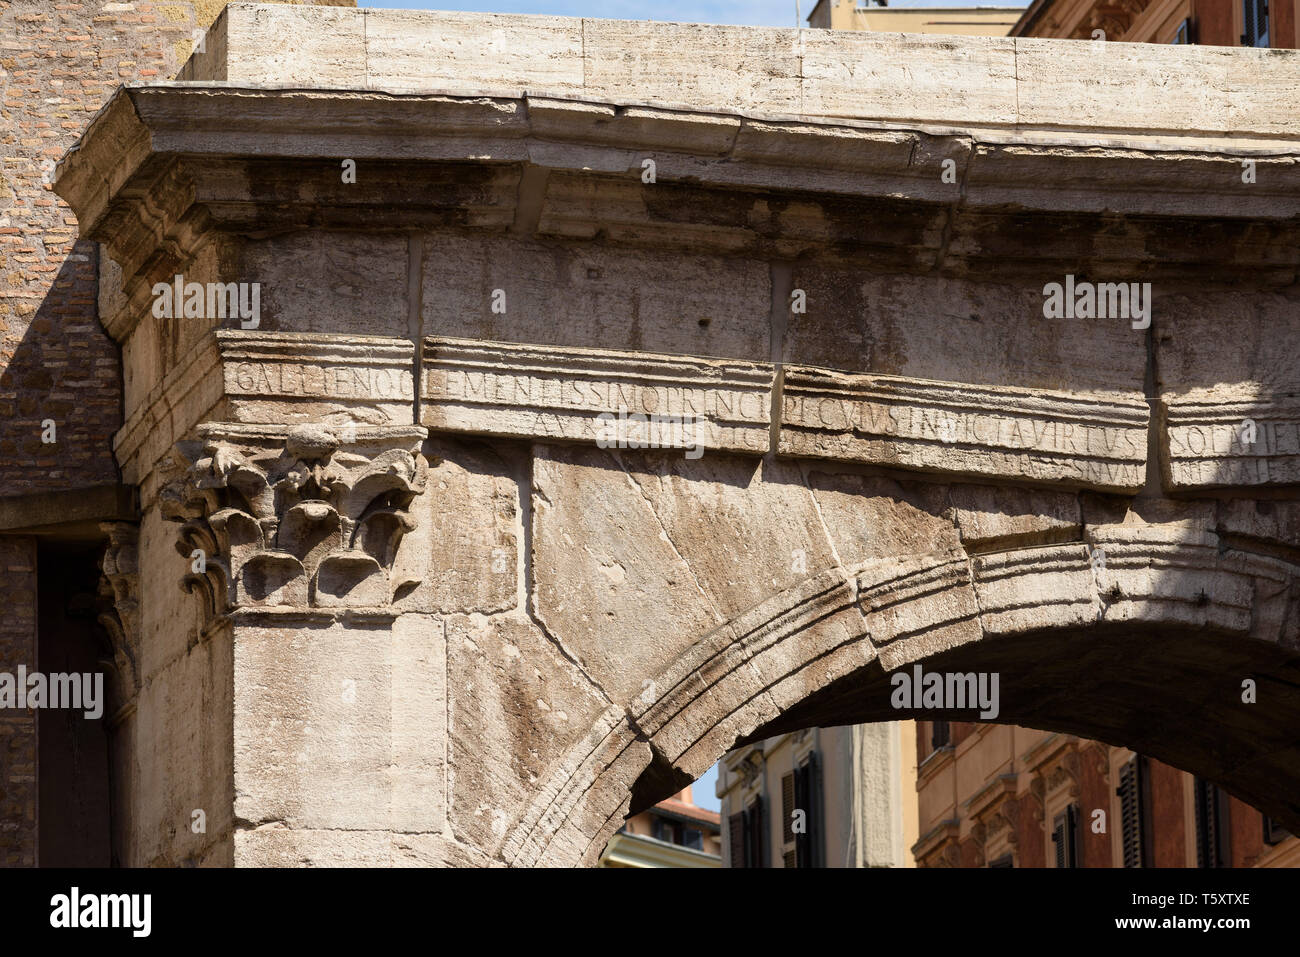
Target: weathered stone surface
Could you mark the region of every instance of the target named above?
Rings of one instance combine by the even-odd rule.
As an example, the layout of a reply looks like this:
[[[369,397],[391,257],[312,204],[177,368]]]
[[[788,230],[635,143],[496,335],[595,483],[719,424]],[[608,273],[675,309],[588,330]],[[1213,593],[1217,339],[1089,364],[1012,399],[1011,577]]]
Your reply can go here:
[[[512,830],[503,849],[503,857],[514,866],[592,865],[596,862],[608,838],[618,829],[629,808],[632,787],[651,760],[651,751],[619,706],[610,706],[546,777],[535,785],[534,797],[517,826]]]
[[[1082,626],[1102,615],[1089,546],[1074,544],[1013,550],[972,559],[975,589],[980,608],[980,623],[986,635],[1017,634],[1050,627],[1063,628]]]
[[[532,518],[533,608],[544,627],[562,641],[579,664],[615,702],[630,702],[658,665],[686,649],[695,638],[722,623],[726,617],[712,602],[648,501],[644,491],[622,463],[623,453],[535,446],[533,463]]]
[[[946,491],[944,487],[927,483],[901,483],[893,479],[850,472],[829,471],[820,463],[802,463],[828,535],[842,564],[847,568],[868,560],[911,555],[958,555],[962,549],[955,524],[946,516]]]
[[[301,424],[283,428],[241,425],[200,427],[197,441],[183,443],[176,453],[179,475],[160,496],[164,518],[182,525],[177,551],[192,562],[184,586],[200,595],[209,620],[240,606],[290,609],[388,606],[424,571],[400,554],[406,533],[416,526],[409,506],[426,488],[428,466],[419,450],[425,431],[417,427],[342,430],[332,426]]]
[[[714,449],[764,454],[769,447],[772,371],[771,365],[683,357],[438,338],[424,340],[422,423],[433,429],[539,439],[572,440],[598,444],[603,448],[679,448],[695,459]]]
[[[522,601],[521,537],[523,533],[519,477],[511,473],[515,466],[492,449],[467,442],[431,441],[424,446],[430,462],[427,492],[412,503],[415,525],[404,540],[410,586],[397,596],[395,604],[404,609],[445,613],[472,612],[487,614],[518,608]]]
[[[228,4],[205,39],[204,50],[196,53],[185,65],[178,78],[182,80],[217,80],[237,82],[268,82],[273,74],[279,82],[303,84],[317,81],[325,70],[331,76],[365,83],[365,19],[348,9],[324,9],[307,19],[285,16],[287,9],[249,3]],[[241,51],[270,43],[278,52],[260,64],[264,72],[256,72]]]
[[[765,320],[770,310],[769,273],[766,263],[708,255],[684,257],[664,250],[626,250],[615,247],[555,246],[510,239],[434,234],[426,238],[423,273],[423,328],[426,335],[578,347],[762,360],[769,358],[769,336]]]
[[[667,539],[687,565],[712,606],[728,619],[837,563],[819,512],[797,469],[789,464],[713,456],[694,462],[675,456],[630,457],[624,462],[629,477],[644,498]]]
[[[253,830],[271,825],[296,829],[377,830],[442,834],[447,820],[447,656],[443,621],[435,616],[405,615],[380,622],[320,625],[289,618],[278,624],[240,624],[234,643],[234,809],[241,828]]]
[[[1032,489],[978,485],[952,485],[947,492],[952,511],[964,548],[984,550],[997,547],[1005,548],[1019,544],[1042,544],[1081,538],[1082,510],[1077,496],[1070,493]]]
[[[1014,282],[965,281],[932,276],[892,275],[811,264],[794,268],[791,284],[806,293],[805,312],[790,313],[784,348],[784,361],[850,372],[912,377],[918,379],[1065,392],[1099,392],[1097,398],[1120,403],[1141,399],[1147,355],[1144,336],[1123,319],[1045,319],[1043,284],[1065,280],[1038,265],[1034,275]],[[1016,258],[1004,252],[999,257],[1004,261]]]
[[[854,376],[801,367],[785,368],[779,452],[815,458],[839,458],[888,467],[917,468],[971,475],[1013,476],[1031,481],[1085,486],[1103,490],[1135,491],[1145,483],[1145,431],[1148,417],[1146,401],[1001,388],[997,389],[877,376]]]
[[[865,563],[858,575],[859,599],[872,642],[878,647],[882,666],[888,672],[908,663],[976,641],[982,637],[978,603],[971,579],[970,567],[965,558],[946,559],[938,556],[918,556],[903,558],[874,559]]]
[[[1300,502],[1292,500],[1268,500],[1252,501],[1248,499],[1233,498],[1220,503],[1215,530],[1228,541],[1238,538],[1259,543],[1272,542],[1295,548],[1300,546]]]
[[[447,623],[450,825],[458,839],[495,855],[511,827],[521,815],[536,786],[609,705],[606,697],[532,621],[494,616],[452,616]]]
[[[1200,392],[1180,397],[1167,396],[1163,401],[1166,474],[1171,488],[1203,488],[1300,484],[1300,401],[1292,396],[1264,395],[1257,398],[1242,398],[1242,391]]]
[[[240,250],[237,273],[243,282],[260,282],[261,319],[258,328],[269,332],[288,331],[373,335],[406,336],[408,328],[407,281],[408,242],[403,238],[381,237],[364,233],[321,232],[248,241]]]
[[[408,343],[381,337],[340,337],[225,331],[217,331],[225,395],[230,399],[230,414],[234,421],[256,423],[311,421],[329,423],[346,430],[348,423],[367,425],[413,425],[414,389],[412,375],[413,347]]]
[[[1300,484],[1300,406],[1295,397],[1300,391],[1300,364],[1294,351],[1280,345],[1300,334],[1300,312],[1292,298],[1274,294],[1248,299],[1221,294],[1211,298],[1212,310],[1191,308],[1185,297],[1174,300],[1175,310],[1161,322],[1157,345],[1161,373],[1162,451],[1165,480],[1176,489]],[[1224,336],[1223,329],[1241,329],[1240,335]]]
[[[231,865],[243,867],[501,867],[502,863],[473,847],[458,843],[439,834],[397,833],[379,830],[318,830],[271,825],[237,832]]]
[[[1294,134],[1297,122],[1290,108],[1296,82],[1284,58],[1254,49],[1233,57],[1235,75],[1223,81],[1221,55],[1215,47],[1156,51],[1124,44],[1063,44],[1056,40],[875,34],[554,17],[384,10],[344,11],[323,31],[314,11],[267,10],[240,3],[229,6],[223,25],[229,39],[200,56],[194,78],[221,77],[246,83],[311,83],[321,87],[479,91],[510,86],[643,103],[697,104],[723,102],[765,113],[863,117],[1000,126],[1037,123],[1072,128],[1099,126],[1130,130],[1235,132],[1245,127],[1264,133]],[[296,63],[277,53],[286,35],[308,39]],[[1214,88],[1187,82],[1202,72],[1220,76]]]

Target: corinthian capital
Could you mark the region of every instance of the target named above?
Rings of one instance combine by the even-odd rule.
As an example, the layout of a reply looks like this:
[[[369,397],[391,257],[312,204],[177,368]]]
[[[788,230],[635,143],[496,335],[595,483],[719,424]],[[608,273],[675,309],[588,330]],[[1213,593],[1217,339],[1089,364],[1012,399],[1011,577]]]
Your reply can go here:
[[[419,450],[427,431],[417,427],[380,428],[368,427],[201,425],[196,441],[178,443],[175,456],[180,474],[161,492],[164,517],[182,524],[177,550],[191,563],[182,587],[202,595],[210,618],[241,608],[381,608],[390,604],[396,591],[410,580],[394,569],[404,535],[416,526],[409,506],[426,485],[428,465]]]

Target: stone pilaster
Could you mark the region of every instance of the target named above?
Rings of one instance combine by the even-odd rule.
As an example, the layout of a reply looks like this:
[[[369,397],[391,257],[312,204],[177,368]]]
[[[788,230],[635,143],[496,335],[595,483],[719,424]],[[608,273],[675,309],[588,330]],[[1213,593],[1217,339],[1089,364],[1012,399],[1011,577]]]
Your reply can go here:
[[[138,550],[139,530],[138,525],[122,522],[106,522],[99,525],[108,540],[101,562],[102,575],[100,580],[98,621],[108,634],[110,643],[104,664],[113,681],[111,724],[116,724],[134,711],[141,678],[139,661],[140,649],[140,618]]]

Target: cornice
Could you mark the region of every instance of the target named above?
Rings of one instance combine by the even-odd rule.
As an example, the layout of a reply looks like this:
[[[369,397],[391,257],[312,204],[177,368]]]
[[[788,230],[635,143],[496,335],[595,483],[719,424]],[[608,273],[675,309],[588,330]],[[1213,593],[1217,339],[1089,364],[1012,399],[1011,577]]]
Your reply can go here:
[[[1300,211],[1300,133],[1181,134],[1027,123],[968,126],[695,109],[526,94],[467,95],[295,89],[172,82],[121,87],[59,166],[56,188],[78,214],[82,236],[103,242],[122,269],[126,303],[109,332],[121,343],[146,304],[152,283],[192,259],[212,231],[258,234],[301,228],[409,229],[456,225],[498,230],[513,224],[525,167],[550,170],[544,213],[536,228],[549,235],[637,242],[653,237],[735,252],[751,248],[790,256],[811,248],[845,246],[819,216],[783,216],[774,234],[723,221],[676,223],[645,210],[642,163],[653,158],[659,186],[717,193],[805,193],[864,204],[861,215],[914,203],[893,231],[872,239],[872,249],[892,245],[900,266],[928,269],[971,253],[942,235],[1023,229],[1023,216],[1154,216],[1166,223],[1211,219],[1294,232]],[[1212,247],[1241,267],[1286,271],[1255,244],[1222,242]],[[373,164],[355,184],[345,185],[337,174],[342,157]],[[1067,246],[1037,241],[1025,257],[1066,256]],[[1256,183],[1242,187],[1241,159],[1256,162]],[[274,183],[266,199],[249,195],[250,181]],[[419,182],[437,183],[440,189],[412,189]],[[1191,261],[1167,268],[1196,269]]]

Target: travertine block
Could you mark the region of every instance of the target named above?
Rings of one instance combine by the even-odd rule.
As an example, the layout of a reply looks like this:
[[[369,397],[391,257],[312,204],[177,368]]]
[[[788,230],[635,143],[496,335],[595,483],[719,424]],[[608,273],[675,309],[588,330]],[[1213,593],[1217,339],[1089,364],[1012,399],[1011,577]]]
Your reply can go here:
[[[779,451],[790,455],[853,460],[887,467],[1006,477],[1116,491],[1134,491],[1145,483],[1147,402],[1116,395],[1091,396],[902,379],[884,376],[855,376],[802,367],[787,367],[785,372]]]

